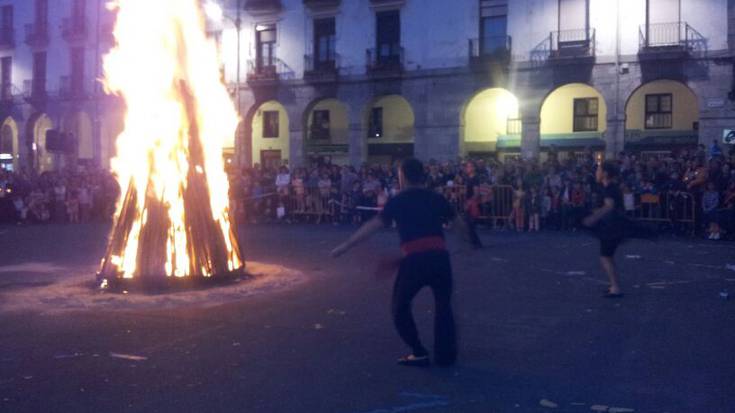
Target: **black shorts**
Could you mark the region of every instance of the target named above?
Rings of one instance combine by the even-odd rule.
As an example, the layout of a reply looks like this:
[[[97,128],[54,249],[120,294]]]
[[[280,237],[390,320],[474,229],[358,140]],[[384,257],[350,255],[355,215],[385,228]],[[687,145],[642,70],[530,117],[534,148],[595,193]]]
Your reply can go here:
[[[600,241],[600,257],[613,257],[617,249],[622,242],[622,238],[601,238]]]

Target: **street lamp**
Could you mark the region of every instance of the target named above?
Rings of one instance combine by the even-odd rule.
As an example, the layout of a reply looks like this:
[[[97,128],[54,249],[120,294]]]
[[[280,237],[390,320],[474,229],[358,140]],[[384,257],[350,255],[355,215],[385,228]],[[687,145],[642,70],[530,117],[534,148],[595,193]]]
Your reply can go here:
[[[237,0],[236,15],[234,19],[226,14],[218,1],[212,0],[207,0],[204,4],[204,11],[207,17],[212,21],[216,23],[220,23],[226,19],[231,21],[234,25],[236,29],[236,46],[237,50],[236,65],[236,85],[235,94],[237,113],[239,120],[241,121],[240,79],[241,73],[241,30],[242,22],[241,18],[242,0]],[[241,163],[241,155],[238,150],[239,146],[239,135],[242,129],[238,124],[235,143],[236,153],[236,162],[239,167]]]

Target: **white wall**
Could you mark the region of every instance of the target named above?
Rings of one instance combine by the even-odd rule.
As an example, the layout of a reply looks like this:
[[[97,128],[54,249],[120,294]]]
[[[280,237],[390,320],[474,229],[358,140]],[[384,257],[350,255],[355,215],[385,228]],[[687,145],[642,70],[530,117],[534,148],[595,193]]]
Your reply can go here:
[[[479,37],[479,9],[477,0],[407,0],[401,10],[402,41],[406,54],[405,62],[407,70],[459,67],[466,65],[468,60],[468,39]],[[619,19],[619,29],[621,54],[632,56],[638,53],[640,27],[646,23],[645,0],[590,0],[590,27],[596,29],[597,58],[612,60],[616,50],[616,31]],[[336,16],[337,52],[341,57],[341,73],[345,75],[365,74],[365,49],[375,47],[375,11],[368,0],[343,0]],[[530,60],[531,52],[554,31],[558,30],[558,0],[509,0],[508,30],[512,39],[514,60],[522,62]],[[295,73],[296,79],[303,75],[303,54],[311,54],[313,14],[303,5],[303,0],[282,0],[285,8],[278,18],[278,55]],[[727,50],[727,0],[681,0],[682,19],[708,39],[709,51]],[[254,30],[256,23],[268,21],[263,18],[255,18],[243,12],[242,52],[243,70],[242,79],[246,78],[246,60],[254,58]],[[233,80],[236,55],[234,27],[229,22],[223,35],[223,47],[226,64],[228,82]],[[235,16],[234,0],[229,0],[229,15]]]
[[[71,75],[71,68],[70,55],[72,46],[62,38],[61,24],[63,19],[71,16],[72,0],[49,0],[48,4],[49,22],[49,45],[41,49],[47,51],[47,91],[52,95],[58,93],[61,77]],[[23,91],[23,82],[32,78],[33,56],[33,51],[25,42],[25,25],[34,23],[35,9],[34,0],[0,0],[0,6],[11,4],[14,6],[15,48],[0,51],[0,57],[13,56],[13,65],[12,82],[16,91]],[[103,6],[107,2],[103,0],[86,0],[86,14],[88,25],[87,41],[78,45],[85,47],[85,89],[88,93],[92,92],[95,79],[99,77],[95,72],[95,66],[97,15],[97,6],[101,7],[101,22],[112,21],[111,13]],[[107,49],[102,45],[101,54]]]

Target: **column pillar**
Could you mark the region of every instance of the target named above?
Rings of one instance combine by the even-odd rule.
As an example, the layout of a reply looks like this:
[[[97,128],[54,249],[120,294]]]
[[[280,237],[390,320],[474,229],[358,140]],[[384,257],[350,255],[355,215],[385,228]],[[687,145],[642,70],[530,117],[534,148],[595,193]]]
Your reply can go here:
[[[354,125],[350,125],[349,132],[349,147],[348,151],[349,155],[349,161],[352,166],[359,166],[367,160],[367,146],[365,137],[366,133],[358,123]]]
[[[606,146],[605,153],[607,159],[617,159],[617,154],[624,150],[625,142],[625,119],[612,117],[607,119],[607,130],[605,133],[605,142]]]
[[[304,143],[304,132],[301,130],[289,130],[289,166],[292,167],[296,166],[298,167],[304,165],[304,154],[305,150]]]

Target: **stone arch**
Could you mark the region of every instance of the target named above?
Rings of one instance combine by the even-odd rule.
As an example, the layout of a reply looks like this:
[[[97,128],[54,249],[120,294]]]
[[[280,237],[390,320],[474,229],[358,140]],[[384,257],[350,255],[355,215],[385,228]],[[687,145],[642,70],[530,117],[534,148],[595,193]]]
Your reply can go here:
[[[270,100],[257,105],[254,111],[251,122],[252,147],[251,151],[252,163],[255,164],[274,166],[279,163],[288,161],[290,157],[290,140],[289,117],[287,110],[281,103],[275,100]]]
[[[553,145],[563,149],[577,150],[583,148],[603,149],[605,145],[604,136],[607,129],[607,106],[604,96],[592,86],[584,83],[569,83],[556,88],[545,97],[541,106],[540,117],[540,131],[542,148]]]
[[[20,146],[18,128],[17,124],[12,117],[7,117],[3,122],[0,128],[0,166],[4,169],[18,170],[19,166],[19,160]]]
[[[631,93],[626,102],[625,111],[626,116],[625,129],[625,140],[626,148],[639,149],[657,149],[682,145],[696,145],[698,141],[698,126],[700,115],[699,100],[697,94],[686,84],[676,80],[660,79],[642,84]]]
[[[307,107],[303,114],[304,152],[306,159],[324,157],[330,157],[333,164],[349,164],[349,136],[350,130],[349,109],[347,104],[336,98],[322,98],[312,101]]]
[[[497,150],[500,141],[520,140],[521,130],[521,120],[519,100],[513,93],[503,88],[489,88],[480,91],[472,96],[463,107],[460,116],[460,146],[462,150],[462,155],[473,155],[488,154]]]
[[[394,94],[376,97],[367,104],[363,113],[363,124],[366,140],[368,161],[380,163],[390,162],[414,155],[415,131],[415,117],[412,105],[401,95]]]
[[[43,113],[39,113],[31,117],[28,125],[29,131],[32,138],[32,147],[34,163],[36,170],[41,173],[51,171],[55,171],[61,168],[62,164],[61,155],[47,151],[46,136],[47,131],[54,129],[55,124],[47,114]]]

